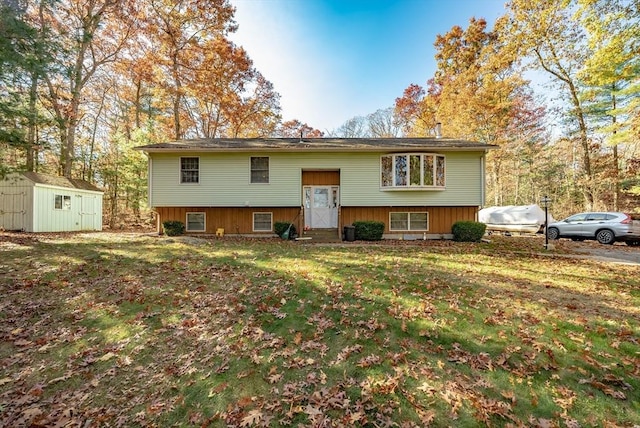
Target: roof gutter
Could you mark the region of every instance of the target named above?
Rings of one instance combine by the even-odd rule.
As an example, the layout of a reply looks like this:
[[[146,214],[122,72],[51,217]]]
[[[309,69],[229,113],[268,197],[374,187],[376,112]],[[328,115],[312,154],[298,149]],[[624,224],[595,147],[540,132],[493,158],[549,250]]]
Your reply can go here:
[[[381,147],[361,148],[337,148],[333,147],[329,148],[312,148],[308,147],[304,148],[284,148],[262,147],[240,148],[207,148],[195,147],[173,148],[154,148],[136,147],[135,150],[139,150],[145,153],[175,153],[196,152],[201,153],[206,152],[210,153],[251,152],[289,152],[293,153],[306,152],[339,152],[344,153],[351,152],[353,153],[370,152],[412,152],[429,150],[430,151],[480,151],[485,152],[498,148],[498,146],[490,145],[482,145],[484,146],[462,147],[424,146],[420,147],[406,146]]]

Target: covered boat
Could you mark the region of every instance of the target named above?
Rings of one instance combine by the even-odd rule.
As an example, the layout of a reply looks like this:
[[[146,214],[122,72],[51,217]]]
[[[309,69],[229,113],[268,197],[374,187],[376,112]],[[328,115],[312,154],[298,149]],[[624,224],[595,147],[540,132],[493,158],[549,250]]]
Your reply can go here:
[[[478,217],[479,222],[485,223],[487,227],[487,232],[497,231],[504,232],[527,233],[535,233],[544,231],[545,219],[545,214],[544,210],[535,204],[532,205],[522,205],[518,206],[514,205],[498,207],[490,207],[479,210]],[[552,215],[547,213],[549,223],[554,221]]]

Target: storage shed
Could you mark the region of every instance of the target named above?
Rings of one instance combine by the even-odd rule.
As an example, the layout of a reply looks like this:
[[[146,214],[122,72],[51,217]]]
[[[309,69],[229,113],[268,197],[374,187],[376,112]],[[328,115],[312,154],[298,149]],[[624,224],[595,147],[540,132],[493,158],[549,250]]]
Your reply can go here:
[[[28,232],[96,231],[102,229],[102,218],[103,192],[97,187],[87,181],[67,178],[32,172],[10,173],[0,181],[0,230],[18,230]]]

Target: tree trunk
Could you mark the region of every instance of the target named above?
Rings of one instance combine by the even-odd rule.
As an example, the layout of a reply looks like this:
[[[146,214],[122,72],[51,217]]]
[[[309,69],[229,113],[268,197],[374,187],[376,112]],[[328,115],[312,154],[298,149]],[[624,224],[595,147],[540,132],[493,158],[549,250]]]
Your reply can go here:
[[[172,69],[175,86],[175,95],[173,108],[174,118],[175,136],[176,140],[180,140],[182,138],[182,134],[180,118],[181,87],[182,88],[179,72],[177,54],[174,54],[173,59]]]
[[[614,182],[613,203],[613,207],[614,211],[619,211],[619,205],[621,185],[620,180],[620,167],[618,151],[618,146],[615,140],[616,131],[615,126],[617,122],[617,118],[614,114],[612,117],[612,123],[614,124],[614,128],[613,132],[614,136],[613,153],[613,162]],[[612,94],[612,103],[613,111],[615,111],[617,107],[617,102],[615,94]],[[614,84],[613,90],[615,90],[615,86]]]
[[[592,210],[594,206],[594,191],[593,189],[594,181],[591,164],[591,151],[587,128],[583,109],[579,98],[577,89],[572,80],[566,80],[570,90],[572,103],[575,109],[575,114],[577,118],[579,127],[579,139],[582,149],[582,156],[585,182],[582,186],[582,191],[585,201],[585,209],[588,211]]]
[[[136,84],[135,108],[135,119],[136,129],[140,129],[140,121],[141,101],[140,102],[141,95],[141,88],[142,86],[141,79],[139,79]]]
[[[38,75],[36,72],[32,72],[31,79],[31,83],[29,97],[28,129],[27,135],[26,164],[27,171],[35,172],[35,153],[37,125],[37,117],[36,106],[38,82]]]

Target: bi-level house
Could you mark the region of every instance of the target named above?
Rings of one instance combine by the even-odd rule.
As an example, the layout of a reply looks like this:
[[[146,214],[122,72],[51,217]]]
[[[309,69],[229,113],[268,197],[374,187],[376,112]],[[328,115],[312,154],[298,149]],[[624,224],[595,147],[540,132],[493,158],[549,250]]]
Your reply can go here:
[[[343,227],[355,221],[373,220],[385,223],[385,238],[413,239],[450,237],[452,224],[460,220],[476,220],[478,210],[484,205],[485,173],[485,155],[493,146],[474,142],[441,138],[344,139],[340,138],[297,139],[285,138],[226,139],[222,138],[170,142],[139,147],[149,158],[149,204],[157,214],[159,233],[165,220],[178,220],[184,222],[188,233],[214,233],[223,229],[225,234],[268,236],[274,233],[273,223],[280,221],[293,222],[299,230],[334,229],[338,237]]]

